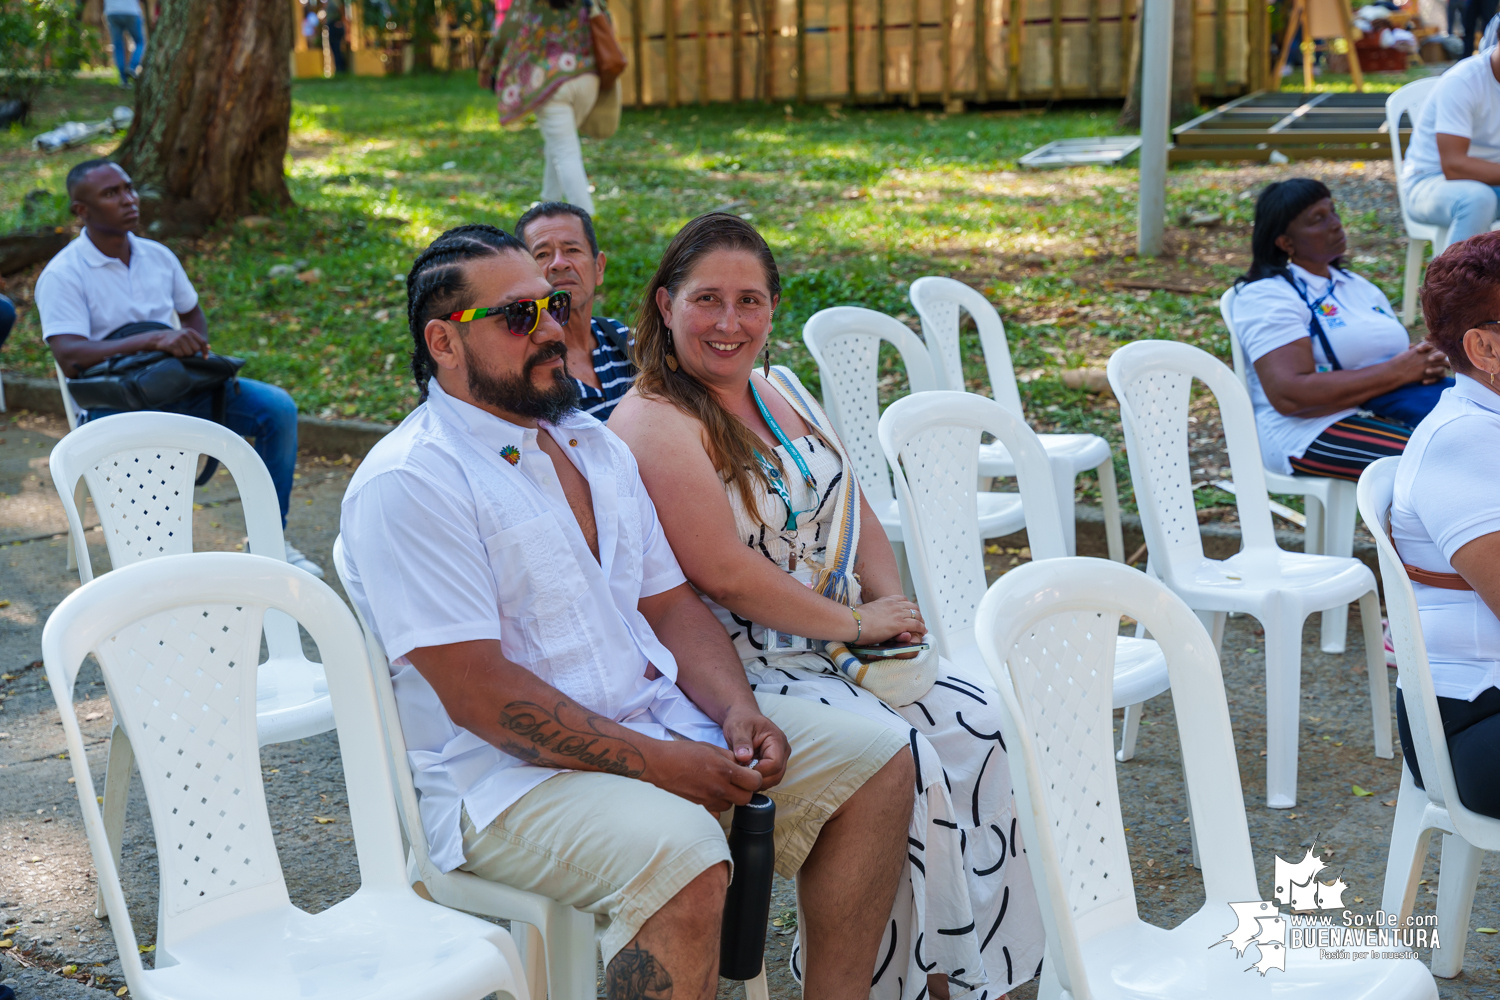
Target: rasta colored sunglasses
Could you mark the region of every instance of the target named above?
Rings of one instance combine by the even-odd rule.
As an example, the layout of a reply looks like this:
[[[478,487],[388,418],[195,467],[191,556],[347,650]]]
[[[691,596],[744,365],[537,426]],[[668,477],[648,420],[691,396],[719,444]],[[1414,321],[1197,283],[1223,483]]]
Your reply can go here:
[[[510,334],[519,337],[529,337],[539,325],[541,310],[545,309],[560,324],[566,324],[570,318],[571,302],[570,293],[560,289],[541,299],[521,299],[503,306],[462,310],[453,313],[447,318],[452,321],[467,322],[494,315],[501,315],[506,319]]]

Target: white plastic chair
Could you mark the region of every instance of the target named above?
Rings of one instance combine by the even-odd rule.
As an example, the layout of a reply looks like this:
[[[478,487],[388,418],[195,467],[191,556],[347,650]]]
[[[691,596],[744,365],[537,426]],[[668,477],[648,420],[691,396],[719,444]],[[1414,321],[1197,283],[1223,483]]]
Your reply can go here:
[[[1266,797],[1271,808],[1291,808],[1296,800],[1303,622],[1309,614],[1359,600],[1363,626],[1376,756],[1392,758],[1391,716],[1378,597],[1372,572],[1357,559],[1281,551],[1272,528],[1252,409],[1245,389],[1226,366],[1198,348],[1176,342],[1140,341],[1125,345],[1111,357],[1106,371],[1120,406],[1130,466],[1153,571],[1195,611],[1212,614],[1219,634],[1225,612],[1249,613],[1263,626],[1266,669]],[[1243,542],[1243,550],[1226,560],[1205,559],[1191,489],[1187,435],[1189,394],[1194,377],[1205,383],[1217,399],[1236,481],[1236,502]]]
[[[1303,496],[1305,505],[1304,552],[1346,557],[1352,556],[1356,516],[1355,483],[1346,480],[1298,474],[1287,475],[1262,466],[1267,488],[1270,492]],[[1322,612],[1320,646],[1325,653],[1343,653],[1346,648],[1348,611],[1346,605]],[[1220,299],[1221,317],[1230,335],[1234,372],[1249,395],[1248,366],[1234,327],[1233,312],[1237,291],[1232,285]],[[1263,461],[1261,453],[1257,450],[1257,461]]]
[[[140,1000],[423,997],[477,1000],[496,990],[515,1000],[529,999],[514,943],[504,928],[419,899],[405,879],[391,777],[383,762],[381,722],[356,622],[334,592],[312,576],[279,560],[231,553],[197,553],[147,560],[109,573],[75,591],[50,615],[43,632],[43,660],[61,720],[94,864],[112,916],[111,927],[130,994]],[[315,915],[290,904],[266,808],[254,709],[263,616],[272,609],[297,617],[323,652],[333,696],[361,885],[351,897]],[[134,737],[158,848],[160,882],[154,969],[144,969],[112,845],[105,831],[72,698],[77,673],[90,652],[97,657],[118,719]]]
[[[494,882],[458,869],[443,873],[431,860],[394,694],[389,657],[356,605],[351,604],[362,630],[386,736],[386,747],[392,772],[407,852],[407,877],[431,899],[456,909],[510,921],[512,933],[520,947],[530,992],[538,1000],[548,996],[561,1000],[594,995],[596,962],[595,917],[541,895]],[[342,586],[348,591],[350,576],[340,535],[333,546],[333,562]],[[757,979],[746,982],[747,1000],[768,1000],[768,988],[764,968]]]
[[[911,283],[908,297],[917,311],[936,378],[937,388],[965,392],[959,331],[961,310],[972,316],[978,330],[994,399],[1020,419],[1025,420],[1002,319],[992,304],[979,291],[949,277],[925,276]],[[1118,496],[1110,444],[1095,434],[1038,434],[1048,457],[1056,489],[1067,555],[1076,555],[1075,479],[1084,471],[1095,470],[1098,474],[1109,557],[1122,563],[1125,557]],[[981,444],[979,470],[981,477],[1014,477],[1015,464],[1002,443]]]
[[[907,592],[911,592],[902,539],[901,520],[888,469],[877,438],[879,407],[877,377],[880,342],[891,342],[901,354],[912,394],[936,389],[932,366],[922,340],[901,322],[883,313],[859,307],[835,307],[819,311],[806,321],[802,337],[820,372],[823,407],[844,446],[866,498],[895,549]],[[1019,493],[980,492],[978,506],[981,538],[1001,537],[1023,529],[1026,522]]]
[[[1285,970],[1256,975],[1251,958],[1214,945],[1236,926],[1229,903],[1260,900],[1223,682],[1212,641],[1191,610],[1162,584],[1115,562],[1072,558],[1034,562],[1007,573],[987,593],[978,609],[978,644],[1000,693],[1001,727],[1008,746],[1026,856],[1039,898],[1048,947],[1037,995],[1044,1000],[1150,1000],[1235,1000],[1279,996],[1437,1000],[1432,974],[1416,959],[1326,960],[1310,948],[1286,949]],[[1193,827],[1200,847],[1205,905],[1170,931],[1139,918],[1110,739],[1110,662],[1121,612],[1142,621],[1159,643],[1168,665]]]
[[[82,583],[94,578],[77,497],[85,482],[94,500],[113,568],[117,569],[157,557],[191,552],[194,484],[199,454],[216,457],[236,480],[251,551],[284,562],[285,550],[276,491],[263,461],[243,438],[214,422],[178,414],[142,410],[84,424],[60,439],[50,455],[50,473],[65,510]],[[270,659],[259,666],[255,706],[260,745],[283,743],[326,732],[335,725],[323,666],[305,658],[296,621],[273,610],[265,618],[265,637]],[[105,781],[104,823],[117,852],[122,834],[133,758],[131,743],[117,717]],[[106,917],[101,893],[95,915]]]
[[[1407,761],[1403,762],[1381,908],[1403,920],[1411,913],[1432,832],[1444,832],[1437,905],[1439,947],[1432,952],[1432,970],[1438,977],[1453,978],[1462,971],[1471,911],[1484,851],[1500,851],[1500,819],[1477,814],[1464,806],[1459,797],[1433,683],[1413,586],[1388,536],[1389,516],[1399,457],[1380,459],[1367,467],[1359,482],[1359,508],[1376,539],[1387,607],[1413,746],[1426,789],[1416,787]]]
[[[974,483],[982,433],[990,433],[1006,450],[1028,512],[1027,535],[1033,561],[1067,556],[1050,463],[1043,441],[1017,415],[994,400],[966,392],[936,391],[904,397],[888,407],[879,422],[879,438],[894,479],[919,604],[926,610],[936,649],[958,669],[988,687],[988,672],[980,660],[974,630],[975,612],[987,586],[980,540],[978,536]],[[1166,664],[1156,643],[1146,638],[1118,638],[1113,677],[1113,707],[1126,710],[1117,761],[1133,758],[1143,702],[1169,688]]]
[[[1440,77],[1432,76],[1408,83],[1389,95],[1385,103],[1387,128],[1392,150],[1393,174],[1403,221],[1408,237],[1401,314],[1402,323],[1409,328],[1414,322],[1424,254],[1423,244],[1431,242],[1435,257],[1447,247],[1449,227],[1415,221],[1409,214],[1402,177],[1403,153],[1401,146],[1400,125],[1403,115],[1409,115],[1414,129],[1423,106],[1438,82]]]

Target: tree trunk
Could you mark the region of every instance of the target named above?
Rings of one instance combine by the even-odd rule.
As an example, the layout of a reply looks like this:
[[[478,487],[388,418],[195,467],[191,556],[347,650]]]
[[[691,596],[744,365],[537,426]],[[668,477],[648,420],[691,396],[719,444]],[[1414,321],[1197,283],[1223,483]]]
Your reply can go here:
[[[1196,17],[1195,12],[1195,0],[1174,0],[1174,14],[1172,56],[1171,117],[1175,123],[1193,117],[1198,108],[1195,94],[1196,74],[1194,62]]]
[[[133,122],[116,156],[130,173],[142,195],[142,216],[151,234],[200,231],[216,221],[281,207],[292,203],[283,174],[291,111],[290,62],[294,28],[288,0],[162,0],[162,14],[150,39]]]

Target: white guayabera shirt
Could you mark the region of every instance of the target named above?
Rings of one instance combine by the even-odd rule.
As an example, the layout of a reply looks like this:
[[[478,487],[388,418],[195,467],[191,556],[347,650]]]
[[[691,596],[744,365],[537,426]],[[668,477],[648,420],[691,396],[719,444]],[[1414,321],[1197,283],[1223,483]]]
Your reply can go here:
[[[646,735],[666,739],[669,731],[724,746],[722,731],[676,687],[677,663],[637,609],[638,601],[685,583],[626,444],[594,418],[578,412],[544,428],[590,483],[601,559],[596,563],[559,483],[551,459],[537,446],[537,431],[511,424],[445,393],[434,380],[427,400],[375,446],[353,477],[343,502],[341,530],[350,571],[348,591],[392,658],[394,690],[433,861],[446,872],[463,863],[459,809],[481,830],[522,795],[558,771],[521,761],[453,723],[433,689],[405,657],[415,648],[482,639],[500,640],[504,654],[587,708]],[[662,675],[653,681],[645,676],[650,664]]]

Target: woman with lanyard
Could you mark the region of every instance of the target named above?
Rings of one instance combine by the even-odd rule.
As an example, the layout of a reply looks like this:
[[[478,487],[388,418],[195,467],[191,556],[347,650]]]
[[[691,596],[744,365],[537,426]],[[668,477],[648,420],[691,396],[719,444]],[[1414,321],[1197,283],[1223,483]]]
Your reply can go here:
[[[902,594],[895,556],[823,411],[787,368],[770,366],[767,348],[780,292],[779,271],[763,238],[733,214],[714,213],[694,219],[674,238],[646,289],[635,335],[637,379],[608,422],[632,449],[664,531],[683,570],[728,631],[756,692],[815,700],[886,724],[909,740],[919,775],[908,850],[909,866],[892,915],[865,928],[882,936],[870,997],[887,1000],[987,994],[994,999],[1037,974],[1045,937],[1016,821],[1011,780],[992,690],[951,673],[930,649],[909,660],[885,649],[856,655],[848,649],[888,643],[920,645],[926,630],[920,609]],[[791,954],[794,975],[803,967],[799,941]]]
[[[596,71],[589,17],[606,9],[602,0],[514,0],[504,15],[504,22],[483,53],[478,68],[479,86],[496,91],[501,125],[509,124],[534,111],[544,142],[544,173],[540,201],[566,201],[592,214],[594,209],[577,129],[592,111],[599,96],[600,82]]]
[[[1247,373],[1264,463],[1274,471],[1356,480],[1366,466],[1379,458],[1402,453],[1411,432],[1453,382],[1446,374],[1447,359],[1429,343],[1413,344],[1383,293],[1371,282],[1341,267],[1348,242],[1329,189],[1317,180],[1298,178],[1270,184],[1257,199],[1252,242],[1252,264],[1239,283],[1233,311],[1234,331],[1251,366]]]

